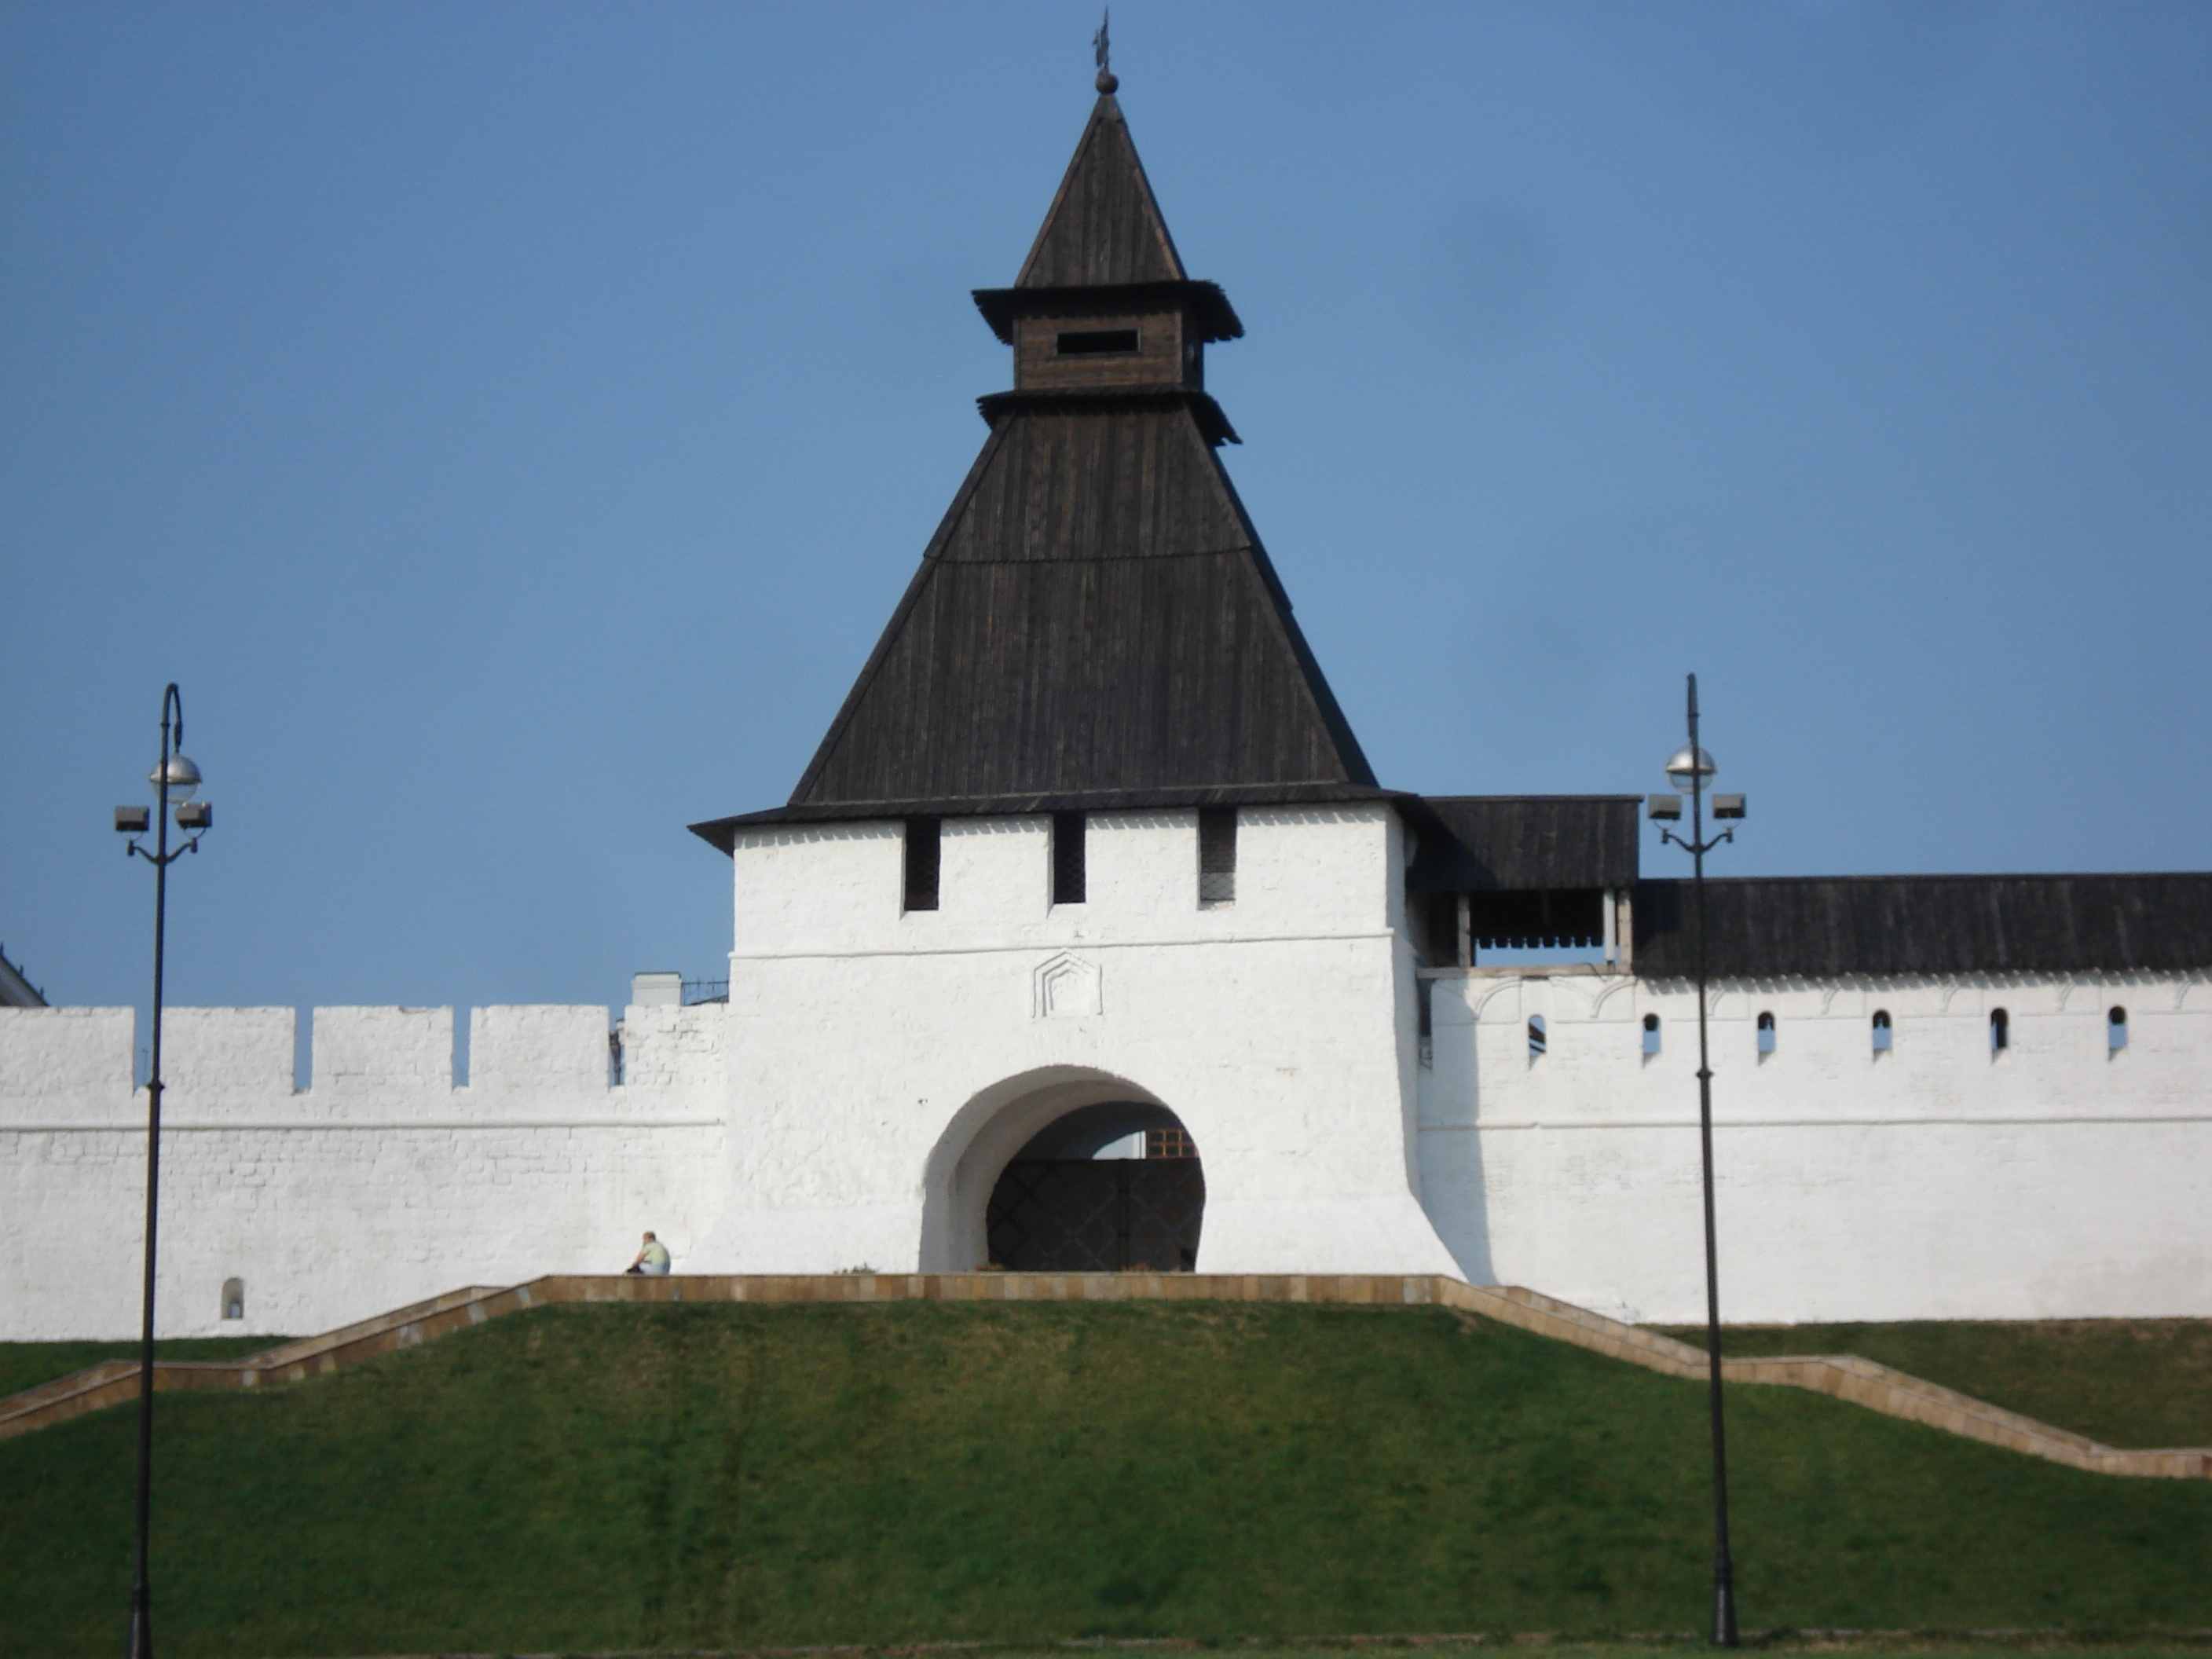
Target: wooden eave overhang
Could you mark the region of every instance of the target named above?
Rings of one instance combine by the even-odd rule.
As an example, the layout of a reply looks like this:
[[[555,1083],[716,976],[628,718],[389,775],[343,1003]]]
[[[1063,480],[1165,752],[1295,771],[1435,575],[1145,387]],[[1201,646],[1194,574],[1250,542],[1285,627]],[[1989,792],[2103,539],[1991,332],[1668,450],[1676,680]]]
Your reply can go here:
[[[1243,337],[1244,327],[1221,287],[1214,282],[1187,279],[1101,285],[988,289],[971,290],[976,307],[1001,343],[1014,343],[1014,323],[1020,316],[1073,317],[1136,312],[1182,310],[1193,319],[1199,340],[1212,343]]]
[[[1060,412],[1179,407],[1188,409],[1205,441],[1212,447],[1242,441],[1216,400],[1201,390],[1184,386],[1141,386],[1068,388],[1023,388],[984,394],[975,400],[985,422],[995,429],[1006,416],[1023,411]]]

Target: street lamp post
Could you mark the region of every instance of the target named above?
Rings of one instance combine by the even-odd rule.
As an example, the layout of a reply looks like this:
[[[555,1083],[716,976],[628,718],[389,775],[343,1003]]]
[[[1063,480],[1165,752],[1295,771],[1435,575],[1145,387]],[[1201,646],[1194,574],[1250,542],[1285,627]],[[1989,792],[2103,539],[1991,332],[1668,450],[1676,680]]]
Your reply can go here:
[[[156,788],[157,800],[152,815],[155,847],[150,853],[137,838],[149,830],[148,810],[143,806],[117,807],[114,829],[132,837],[125,852],[147,859],[155,867],[156,898],[149,1067],[136,1514],[136,1564],[131,1595],[129,1649],[130,1659],[151,1659],[149,1547],[157,1208],[162,1068],[162,1023],[166,921],[166,884],[168,865],[187,852],[196,851],[201,837],[211,825],[210,805],[192,799],[202,780],[198,768],[181,752],[183,726],[180,693],[173,682],[162,695],[161,759],[149,780]],[[187,837],[173,849],[168,842],[173,803],[175,824]]]
[[[1707,978],[1704,855],[1735,837],[1733,826],[1708,840],[1704,836],[1704,805],[1707,784],[1717,770],[1712,757],[1699,745],[1699,715],[1695,675],[1687,680],[1687,744],[1669,759],[1665,770],[1679,795],[1651,797],[1649,813],[1654,820],[1680,820],[1680,793],[1691,798],[1692,827],[1687,840],[1663,827],[1661,839],[1688,850],[1693,860],[1692,922],[1698,1024],[1699,1110],[1706,1292],[1710,1425],[1714,1519],[1712,1644],[1730,1648],[1739,1644],[1729,1522],[1717,1279]],[[1714,795],[1715,819],[1741,819],[1745,815],[1744,796]]]

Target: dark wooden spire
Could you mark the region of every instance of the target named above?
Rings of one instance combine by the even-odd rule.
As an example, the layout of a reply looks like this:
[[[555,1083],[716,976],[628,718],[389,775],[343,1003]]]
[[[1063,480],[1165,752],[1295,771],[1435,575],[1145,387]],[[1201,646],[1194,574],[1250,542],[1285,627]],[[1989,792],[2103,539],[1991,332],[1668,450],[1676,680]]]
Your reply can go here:
[[[1015,283],[1016,288],[1068,288],[1184,281],[1186,273],[1163,217],[1114,94],[1100,95],[1085,131]]]
[[[1233,433],[1203,386],[1202,345],[1243,332],[1219,289],[1187,278],[1113,96],[1102,95],[1015,287],[976,295],[986,318],[1016,351],[1016,388],[979,400],[993,430],[878,643],[786,808],[692,827],[726,850],[744,824],[806,819],[1370,799],[1382,794],[1293,619],[1286,597],[1215,452]]]

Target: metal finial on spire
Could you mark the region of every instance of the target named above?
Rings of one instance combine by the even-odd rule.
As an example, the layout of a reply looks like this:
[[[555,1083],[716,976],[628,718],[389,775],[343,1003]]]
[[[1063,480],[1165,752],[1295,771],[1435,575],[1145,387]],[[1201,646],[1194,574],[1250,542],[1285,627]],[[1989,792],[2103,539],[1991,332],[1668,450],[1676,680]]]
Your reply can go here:
[[[1118,88],[1118,80],[1110,69],[1110,40],[1109,37],[1110,8],[1103,9],[1101,27],[1093,36],[1094,59],[1098,70],[1095,83],[1101,94],[1111,94]]]

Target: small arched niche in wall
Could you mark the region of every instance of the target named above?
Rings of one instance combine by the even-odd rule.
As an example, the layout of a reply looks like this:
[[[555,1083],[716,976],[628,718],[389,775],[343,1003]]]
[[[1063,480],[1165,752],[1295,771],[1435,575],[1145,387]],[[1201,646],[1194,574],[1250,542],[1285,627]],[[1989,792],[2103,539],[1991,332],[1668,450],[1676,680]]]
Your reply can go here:
[[[242,1279],[233,1277],[223,1281],[221,1301],[222,1318],[226,1321],[242,1321],[245,1316],[244,1294]]]
[[[2129,1041],[2128,1012],[2124,1006],[2115,1005],[2108,1010],[2106,1028],[2108,1055],[2117,1054],[2126,1048]]]
[[[1529,1059],[1532,1062],[1544,1056],[1547,1050],[1548,1039],[1547,1022],[1541,1014],[1530,1017],[1527,1023],[1527,1036]]]
[[[1887,1010],[1876,1010],[1872,1017],[1871,1026],[1872,1051],[1877,1056],[1890,1053],[1893,1046],[1893,1031],[1891,1016]]]
[[[1776,1017],[1771,1012],[1762,1012],[1758,1015],[1756,1023],[1757,1050],[1761,1060],[1776,1053],[1778,1036]]]
[[[1993,1056],[2005,1051],[2009,1046],[2009,1018],[2008,1011],[2001,1006],[1991,1010],[1989,1018],[1989,1045]]]
[[[1661,1018],[1656,1013],[1646,1013],[1642,1019],[1642,1053],[1646,1059],[1658,1055],[1661,1051]]]

